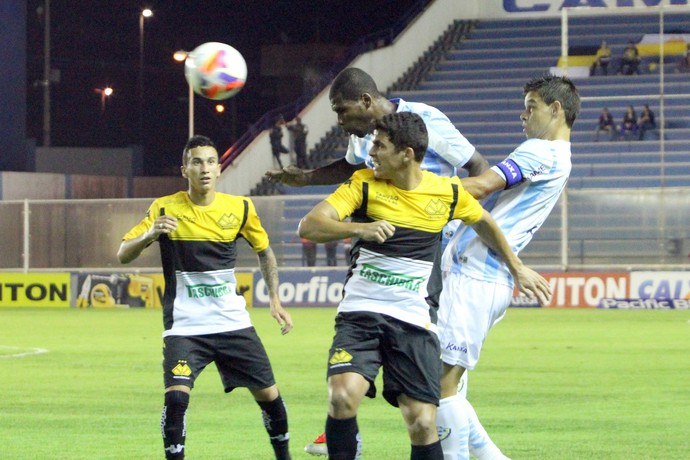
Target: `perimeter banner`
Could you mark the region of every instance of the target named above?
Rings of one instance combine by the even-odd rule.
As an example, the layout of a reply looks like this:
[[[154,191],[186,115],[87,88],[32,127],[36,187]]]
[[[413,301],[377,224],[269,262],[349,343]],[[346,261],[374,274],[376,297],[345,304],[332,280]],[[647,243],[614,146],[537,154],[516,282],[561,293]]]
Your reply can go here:
[[[70,307],[70,273],[0,273],[0,307]]]
[[[136,274],[132,273],[113,273],[95,272],[93,273],[77,273],[73,275],[74,296],[70,304],[80,308],[105,308],[114,307],[137,308],[162,308],[164,295],[165,283],[163,275],[159,273]],[[237,293],[244,296],[248,307],[252,306],[253,280],[252,272],[237,272],[236,276],[237,282]]]
[[[161,273],[133,274],[99,272],[87,273],[0,273],[0,307],[79,307],[83,308],[116,307],[161,308],[164,290],[164,279]],[[548,307],[561,308],[654,309],[690,309],[690,270],[684,271],[586,272],[542,273],[552,286],[553,296]],[[279,298],[285,307],[336,307],[341,300],[347,271],[341,268],[320,268],[307,270],[280,270]],[[260,271],[251,269],[236,271],[237,293],[244,296],[248,307],[268,307],[268,293]],[[521,295],[516,291],[510,307],[538,307],[536,301]]]
[[[154,273],[148,274],[98,273],[78,273],[74,275],[75,297],[71,304],[79,308],[98,308],[121,307],[148,308],[161,308],[164,290],[164,282],[163,275]]]
[[[279,297],[284,307],[336,307],[341,300],[344,282],[347,271],[340,269],[315,269],[313,270],[299,270],[289,271],[285,270],[280,272]],[[268,307],[268,291],[260,272],[256,271],[255,276],[253,303],[255,307]]]
[[[690,309],[690,271],[666,272],[641,272],[576,272],[543,274],[550,282],[553,294],[549,307],[564,308],[581,308],[585,307],[627,309]],[[511,307],[537,307],[537,302],[519,294],[516,290]]]

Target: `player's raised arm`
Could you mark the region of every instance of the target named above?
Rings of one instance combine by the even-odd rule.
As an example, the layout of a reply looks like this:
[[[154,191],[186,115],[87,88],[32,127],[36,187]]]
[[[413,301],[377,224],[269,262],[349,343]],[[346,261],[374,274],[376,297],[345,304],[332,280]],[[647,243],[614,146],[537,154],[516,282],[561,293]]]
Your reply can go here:
[[[322,167],[310,170],[301,169],[293,165],[289,165],[279,170],[269,170],[264,175],[274,182],[279,182],[286,185],[299,187],[309,185],[330,185],[342,183],[350,177],[354,171],[367,167],[363,164],[359,165],[352,165],[342,158]]]
[[[123,240],[117,253],[118,260],[123,264],[127,264],[138,258],[145,248],[158,239],[159,235],[169,233],[177,228],[177,220],[173,217],[164,215],[157,218],[148,230],[135,238]]]
[[[491,193],[505,189],[506,185],[505,179],[494,171],[490,169],[485,171],[479,176],[461,178],[461,181],[464,189],[476,199],[480,200],[491,194]]]

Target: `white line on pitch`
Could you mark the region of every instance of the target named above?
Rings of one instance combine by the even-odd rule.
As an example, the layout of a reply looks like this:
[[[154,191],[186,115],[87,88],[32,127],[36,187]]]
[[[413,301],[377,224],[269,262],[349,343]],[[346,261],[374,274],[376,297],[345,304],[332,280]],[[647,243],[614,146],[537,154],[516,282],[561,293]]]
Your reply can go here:
[[[41,348],[29,348],[28,350],[10,354],[0,354],[0,358],[15,358],[40,354],[47,353],[49,350]],[[0,349],[11,350],[21,350],[20,347],[10,346],[4,346],[0,345]]]

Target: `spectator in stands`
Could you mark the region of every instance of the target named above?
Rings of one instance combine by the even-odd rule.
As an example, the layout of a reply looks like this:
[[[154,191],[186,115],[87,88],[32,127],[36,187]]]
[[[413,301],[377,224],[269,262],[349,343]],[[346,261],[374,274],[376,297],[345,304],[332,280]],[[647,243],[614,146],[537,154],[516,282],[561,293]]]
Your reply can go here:
[[[630,41],[624,50],[622,55],[620,64],[617,73],[626,75],[639,74],[639,69],[640,59],[639,52],[634,42]]]
[[[675,70],[678,73],[690,73],[690,51],[688,51],[684,57],[679,61],[677,66]]]
[[[350,253],[352,246],[352,239],[350,238],[345,238],[343,241],[343,252],[345,264],[346,266],[350,265]]]
[[[311,267],[316,265],[316,259],[317,247],[316,243],[312,241],[305,238],[301,238],[302,248],[302,265]]]
[[[308,129],[301,121],[301,119],[298,115],[292,122],[288,124],[287,128],[292,137],[294,150],[296,157],[296,163],[299,168],[303,168],[307,167],[306,140]]]
[[[600,67],[604,75],[608,75],[608,67],[610,62],[611,56],[611,50],[608,46],[606,41],[603,39],[599,48],[596,53],[595,60],[590,68],[590,76],[596,75],[595,74],[597,67]]]
[[[281,169],[283,166],[280,156],[283,153],[289,153],[289,151],[282,143],[283,133],[282,129],[285,123],[283,116],[281,115],[275,122],[273,127],[270,133],[270,141],[272,152],[273,157],[277,162]]]
[[[643,108],[640,116],[637,122],[639,131],[639,140],[644,140],[645,134],[648,131],[656,132],[655,114],[650,109],[648,104],[645,104]]]
[[[328,266],[337,266],[337,258],[336,254],[337,252],[338,240],[332,240],[334,241],[329,241],[324,244],[326,252],[326,260]]]
[[[595,134],[595,142],[599,142],[599,135],[602,130],[608,133],[608,137],[611,141],[615,140],[616,134],[616,129],[612,114],[609,112],[608,108],[603,108],[601,113],[599,117],[598,125]]]
[[[633,106],[631,104],[627,109],[620,126],[620,131],[621,139],[630,140],[636,136],[638,129],[637,121],[637,117]]]

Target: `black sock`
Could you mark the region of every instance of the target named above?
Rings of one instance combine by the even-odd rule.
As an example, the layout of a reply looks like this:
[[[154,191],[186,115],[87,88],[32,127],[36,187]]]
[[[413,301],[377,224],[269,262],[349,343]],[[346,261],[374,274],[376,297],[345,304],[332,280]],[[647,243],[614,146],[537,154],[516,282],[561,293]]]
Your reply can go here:
[[[410,460],[443,460],[443,453],[440,440],[428,445],[418,446],[412,445]]]
[[[161,418],[161,429],[163,437],[166,459],[172,459],[179,460],[184,459],[184,448],[186,433],[186,412],[188,407],[190,396],[189,394],[181,391],[170,391],[165,393],[165,400]]]
[[[349,460],[361,458],[361,439],[357,423],[356,417],[345,419],[337,419],[333,418],[329,415],[326,422],[326,437],[328,448],[329,460]]]
[[[289,445],[288,417],[286,408],[281,396],[278,396],[275,400],[268,402],[257,401],[262,411],[262,415],[265,427],[269,435],[277,460],[290,460]]]

